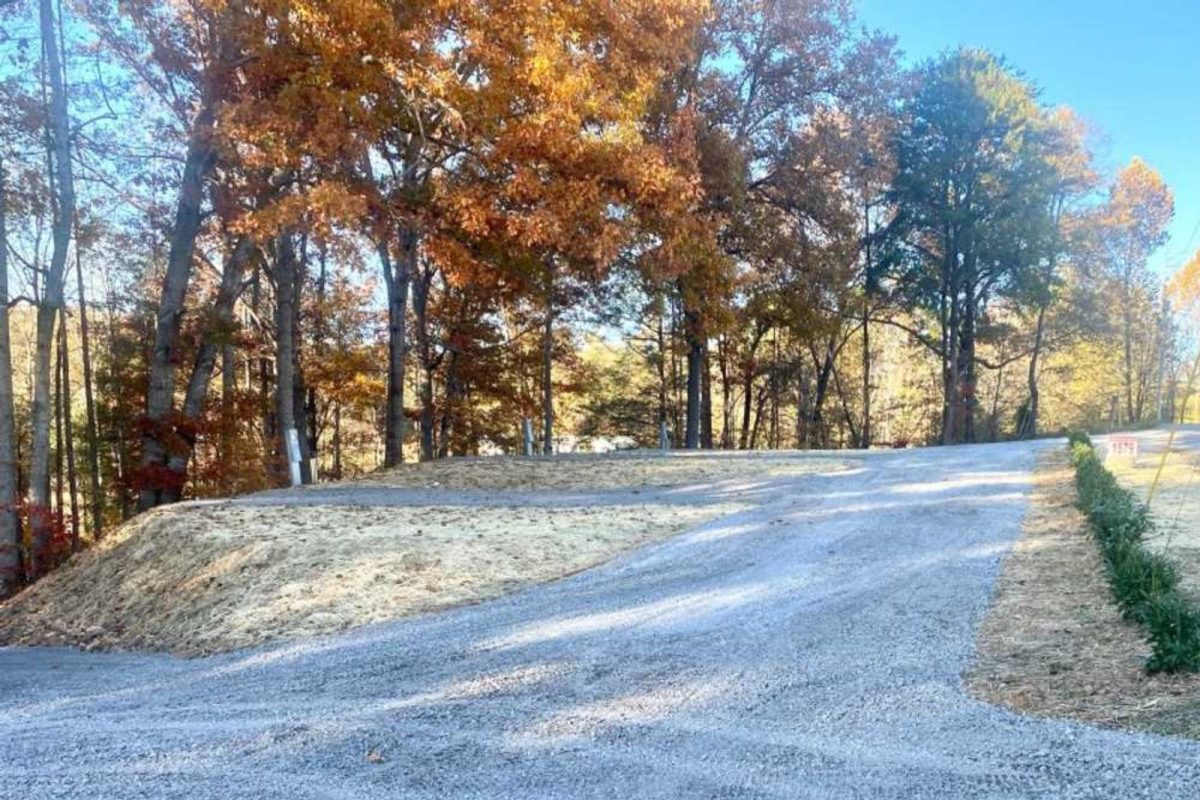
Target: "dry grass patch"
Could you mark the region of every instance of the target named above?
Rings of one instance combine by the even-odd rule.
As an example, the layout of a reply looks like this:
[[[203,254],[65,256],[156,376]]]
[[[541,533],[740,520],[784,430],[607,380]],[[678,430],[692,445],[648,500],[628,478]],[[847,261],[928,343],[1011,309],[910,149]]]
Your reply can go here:
[[[362,478],[349,484],[414,488],[553,490],[576,491],[629,489],[710,483],[725,480],[795,476],[835,471],[846,468],[852,462],[830,458],[768,454],[664,453],[642,451],[602,455],[561,455],[550,458],[501,456],[476,458],[460,458],[409,464]]]
[[[1112,601],[1097,546],[1089,535],[1086,520],[1077,509],[1072,469],[1064,449],[1042,452],[1035,471],[1033,494],[1020,539],[1005,562],[992,606],[978,633],[976,659],[966,678],[970,691],[979,698],[1030,715],[1071,718],[1099,725],[1200,737],[1200,675],[1148,675],[1143,668],[1150,651],[1137,626],[1124,621]]]
[[[1200,456],[1182,440],[1177,440],[1167,459],[1150,510],[1156,529],[1144,540],[1148,549],[1166,552],[1179,566],[1180,589],[1191,598],[1200,601]],[[1106,465],[1122,485],[1131,490],[1144,501],[1158,469],[1167,437],[1166,430],[1140,436],[1143,450],[1136,460],[1114,457],[1107,460]]]

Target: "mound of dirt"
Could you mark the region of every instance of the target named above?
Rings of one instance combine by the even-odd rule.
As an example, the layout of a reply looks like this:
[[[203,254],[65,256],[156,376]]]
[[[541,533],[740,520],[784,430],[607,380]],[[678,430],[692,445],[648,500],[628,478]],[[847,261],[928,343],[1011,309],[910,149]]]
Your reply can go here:
[[[134,520],[51,576],[0,607],[0,642],[11,644],[73,644],[91,648],[141,649],[198,655],[280,639],[305,637],[490,598],[529,584],[554,579],[602,562],[616,553],[737,509],[738,505],[634,505],[598,508],[274,506],[194,503],[157,511]]]
[[[495,597],[519,587],[550,580],[593,566],[620,552],[739,509],[734,491],[728,500],[680,503],[634,491],[599,506],[540,507],[521,494],[502,496],[486,505],[455,505],[453,491],[446,491],[444,504],[425,501],[419,506],[362,500],[318,500],[320,486],[314,492],[288,496],[259,495],[250,501],[189,502],[140,516],[41,582],[0,607],[0,644],[71,644],[85,647],[152,650],[194,655],[244,647],[267,641],[310,636]],[[451,489],[596,490],[707,483],[841,470],[849,463],[832,458],[744,455],[667,455],[654,453],[544,458],[455,459],[406,467],[340,486],[413,487]]]

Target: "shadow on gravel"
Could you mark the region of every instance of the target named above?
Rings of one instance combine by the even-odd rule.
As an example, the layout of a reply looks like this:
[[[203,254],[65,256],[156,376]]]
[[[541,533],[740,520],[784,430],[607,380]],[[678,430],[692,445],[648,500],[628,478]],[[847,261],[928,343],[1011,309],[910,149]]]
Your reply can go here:
[[[741,487],[760,504],[585,573],[477,606],[367,628],[344,635],[211,657],[155,674],[156,658],[132,666],[145,677],[110,691],[81,688],[57,703],[8,704],[0,716],[0,733],[12,724],[80,713],[102,717],[134,710],[147,730],[221,716],[216,728],[167,746],[161,761],[203,771],[295,763],[344,787],[411,792],[413,796],[523,796],[519,787],[538,786],[529,796],[571,796],[570,786],[606,786],[615,797],[641,779],[677,788],[677,796],[702,796],[728,786],[754,787],[753,797],[795,796],[798,778],[846,781],[849,769],[882,787],[923,771],[945,772],[937,759],[970,752],[969,760],[949,769],[948,797],[979,773],[1019,759],[1021,722],[964,698],[959,680],[1000,559],[1016,536],[1029,482],[1024,473],[980,469],[967,453],[948,470],[943,462],[922,481],[923,458],[896,456],[890,468]],[[99,762],[115,744],[115,729],[97,727],[94,756]]]

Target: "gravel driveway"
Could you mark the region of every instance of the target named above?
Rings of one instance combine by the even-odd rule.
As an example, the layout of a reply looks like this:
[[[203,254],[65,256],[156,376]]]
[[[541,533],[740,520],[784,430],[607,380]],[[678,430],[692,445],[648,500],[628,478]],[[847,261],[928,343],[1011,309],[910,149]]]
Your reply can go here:
[[[1200,789],[1200,745],[1020,717],[968,699],[960,680],[1001,559],[1020,528],[1036,444],[1008,444],[869,454],[859,470],[826,477],[772,480],[740,487],[757,506],[567,580],[474,607],[361,630],[355,634],[193,661],[55,650],[0,650],[0,796],[17,798],[546,798],[1123,798],[1196,798]]]

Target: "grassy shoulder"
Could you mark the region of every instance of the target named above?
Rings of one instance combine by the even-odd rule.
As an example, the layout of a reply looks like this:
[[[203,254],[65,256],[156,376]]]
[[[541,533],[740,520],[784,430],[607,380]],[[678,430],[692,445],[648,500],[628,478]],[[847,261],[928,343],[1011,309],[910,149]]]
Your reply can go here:
[[[489,599],[592,567],[622,552],[741,509],[737,487],[753,486],[755,477],[782,471],[794,474],[841,470],[846,462],[806,457],[746,458],[620,455],[545,459],[453,460],[405,467],[370,480],[377,487],[435,487],[421,495],[421,504],[360,505],[350,501],[292,504],[189,503],[162,509],[136,518],[44,580],[0,606],[0,644],[76,645],[88,648],[149,650],[198,655],[278,640],[302,638]],[[504,494],[500,488],[536,492],[690,484],[736,479],[705,502],[673,502],[662,493],[630,491],[599,504],[540,505],[527,494]],[[498,490],[485,501],[455,502],[464,488]]]
[[[1167,553],[1178,566],[1180,589],[1195,601],[1200,603],[1200,481],[1196,478],[1200,470],[1200,455],[1193,432],[1184,432],[1175,440],[1159,475],[1161,456],[1168,443],[1169,430],[1162,429],[1138,436],[1142,448],[1137,458],[1115,456],[1106,459],[1106,466],[1123,486],[1129,489],[1141,500],[1146,500],[1156,474],[1159,478],[1153,501],[1148,508],[1155,527],[1145,538],[1146,546],[1153,550]]]
[[[1074,472],[1065,450],[1057,448],[1041,453],[1035,470],[1033,491],[1022,535],[1003,565],[993,604],[979,628],[976,657],[965,679],[970,692],[978,698],[1026,714],[1073,719],[1103,726],[1200,738],[1200,675],[1151,673],[1144,669],[1152,651],[1141,627],[1123,617],[1113,598],[1101,555],[1079,508]]]

